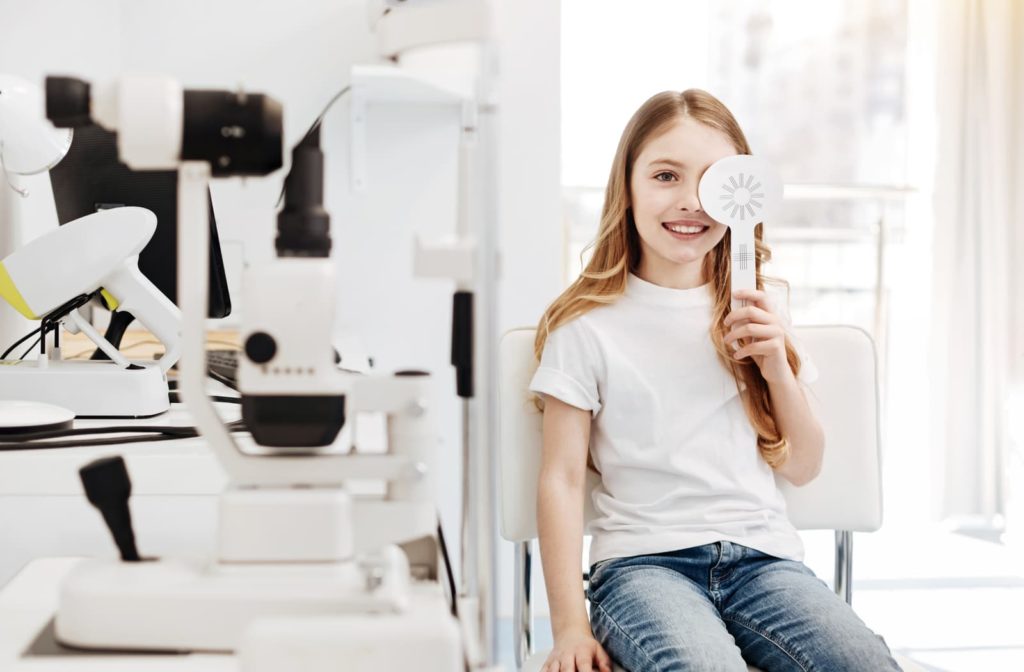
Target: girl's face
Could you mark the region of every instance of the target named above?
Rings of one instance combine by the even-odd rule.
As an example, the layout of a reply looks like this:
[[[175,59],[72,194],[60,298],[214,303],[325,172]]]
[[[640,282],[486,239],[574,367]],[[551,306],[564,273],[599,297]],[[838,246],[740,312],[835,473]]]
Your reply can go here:
[[[642,255],[639,271],[644,279],[667,286],[684,288],[698,286],[704,282],[701,272],[703,257],[718,244],[725,234],[727,227],[714,221],[702,211],[698,196],[698,182],[710,165],[722,158],[738,153],[725,133],[684,116],[661,134],[650,138],[633,165],[630,183],[631,206],[642,249]]]

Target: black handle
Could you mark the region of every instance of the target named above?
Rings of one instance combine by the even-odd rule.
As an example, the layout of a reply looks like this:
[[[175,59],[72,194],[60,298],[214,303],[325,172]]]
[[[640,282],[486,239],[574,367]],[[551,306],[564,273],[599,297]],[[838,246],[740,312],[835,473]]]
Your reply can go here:
[[[88,500],[101,512],[124,561],[141,561],[136,546],[128,502],[131,492],[131,483],[123,458],[119,456],[97,459],[81,468],[79,472]]]
[[[473,372],[473,293],[465,291],[458,291],[453,295],[451,364],[456,368],[456,383],[458,396],[471,399],[474,395]]]

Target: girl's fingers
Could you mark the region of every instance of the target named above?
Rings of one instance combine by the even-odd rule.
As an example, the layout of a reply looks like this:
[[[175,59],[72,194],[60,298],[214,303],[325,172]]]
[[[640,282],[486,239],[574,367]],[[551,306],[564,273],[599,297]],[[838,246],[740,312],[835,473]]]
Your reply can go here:
[[[770,354],[775,351],[775,345],[771,339],[766,341],[759,341],[748,345],[742,348],[732,356],[736,359],[742,359],[748,356],[755,355],[765,355]]]
[[[727,343],[732,341],[747,338],[768,339],[783,335],[781,331],[776,325],[766,325],[754,323],[748,323],[736,327],[727,334],[725,338]]]
[[[736,290],[733,294],[734,298],[745,301],[771,313],[771,305],[767,294],[762,290],[755,290],[745,289],[743,290]]]
[[[730,326],[734,323],[743,320],[765,324],[773,324],[777,322],[776,316],[772,313],[758,306],[748,306],[732,311],[723,321],[724,326]]]

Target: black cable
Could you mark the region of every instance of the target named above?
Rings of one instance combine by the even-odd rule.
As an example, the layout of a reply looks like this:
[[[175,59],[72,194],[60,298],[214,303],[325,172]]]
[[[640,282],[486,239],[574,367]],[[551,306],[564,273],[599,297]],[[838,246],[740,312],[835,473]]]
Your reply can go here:
[[[190,438],[198,435],[195,427],[191,426],[157,425],[114,425],[108,426],[44,430],[29,432],[5,434],[4,439],[10,441],[26,441],[84,435],[136,433],[141,434],[166,434],[181,438]]]
[[[133,443],[139,443],[177,439],[182,437],[163,434],[116,437],[101,439],[33,442],[14,442],[0,441],[0,452],[11,452],[27,450],[35,450],[69,448],[114,445]]]
[[[303,136],[302,140],[296,145],[299,145],[306,141],[309,137],[322,123],[326,115],[333,105],[345,94],[350,91],[351,85],[347,85],[334,95],[326,105],[323,110]],[[280,207],[283,201],[285,194],[285,186],[283,183],[279,198],[275,207]]]
[[[347,85],[336,93],[325,106],[323,110],[303,137],[302,141],[305,141],[322,123],[326,115],[332,106],[345,94],[351,89],[351,85]]]
[[[42,336],[39,336],[20,356],[18,359],[20,361],[24,360],[27,355],[41,342]]]
[[[451,600],[451,612],[454,618],[459,619],[458,608],[458,594],[456,589],[454,577],[448,549],[446,543],[440,518],[440,514],[438,511],[438,521],[437,530],[440,548],[447,576]]]
[[[238,390],[237,384],[225,376],[214,371],[208,370],[207,375],[212,379],[228,387],[232,390],[237,392]]]
[[[25,450],[120,444],[126,443],[191,438],[199,436],[197,428],[190,426],[140,426],[124,425],[120,426],[78,428],[29,432],[17,434],[5,434],[0,442],[0,450]],[[81,441],[48,441],[47,439],[75,436],[98,435],[104,434],[130,434],[126,437],[112,437]],[[226,425],[229,431],[247,431],[243,421],[235,421]]]
[[[0,359],[6,359],[8,355],[20,345],[33,336],[41,331],[42,327],[41,326],[31,331],[22,337],[12,345],[6,349],[0,357]]]
[[[0,360],[6,359],[9,354],[33,335],[39,333],[41,340],[45,335],[46,331],[59,328],[59,322],[66,315],[89,302],[93,296],[99,291],[88,294],[79,295],[71,299],[52,311],[42,318],[41,325],[18,340],[0,355]],[[36,347],[34,343],[32,347]],[[33,348],[29,347],[29,351]]]
[[[209,397],[211,401],[225,403],[241,404],[242,402],[241,397],[219,396],[214,395]],[[184,403],[177,392],[171,392],[169,395],[169,399],[171,404],[180,403]]]

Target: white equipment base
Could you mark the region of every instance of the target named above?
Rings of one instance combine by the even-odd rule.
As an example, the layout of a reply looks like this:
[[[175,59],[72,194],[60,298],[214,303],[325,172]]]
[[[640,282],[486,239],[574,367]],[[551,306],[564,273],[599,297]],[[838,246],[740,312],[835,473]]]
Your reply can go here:
[[[70,558],[42,558],[31,562],[7,585],[0,589],[0,667],[6,672],[263,672],[270,669],[276,672],[385,672],[393,670],[424,672],[462,672],[461,658],[452,666],[452,652],[459,652],[458,626],[451,614],[441,586],[435,581],[413,581],[410,586],[410,608],[402,614],[355,614],[277,618],[256,622],[245,636],[237,653],[160,653],[120,651],[96,652],[61,647],[53,638],[52,620],[58,592],[57,588],[75,567],[90,561]],[[286,645],[292,653],[284,666],[280,664]],[[498,667],[479,672],[502,672]],[[295,640],[289,643],[290,633],[297,633]],[[408,663],[415,654],[420,656],[414,663]],[[268,656],[265,660],[254,659],[262,655]],[[332,640],[323,639],[328,632]]]
[[[237,655],[241,672],[281,672],[285,670],[301,670],[305,672],[342,672],[413,671],[454,672],[464,669],[459,628],[451,614],[440,610],[432,614],[414,612],[383,617],[375,616],[310,617],[261,620],[246,633]]]
[[[141,368],[125,369],[110,361],[88,360],[48,360],[43,367],[35,360],[1,360],[0,365],[0,399],[44,402],[65,408],[75,413],[76,417],[119,417],[138,418],[155,416],[167,411],[170,407],[167,380],[160,368],[152,363],[132,362]]]
[[[62,582],[55,622],[56,637],[62,644],[91,649],[170,651],[236,651],[248,626],[263,618],[356,615],[367,618],[402,615],[409,607],[409,566],[405,554],[396,546],[386,547],[378,553],[348,563],[216,564],[175,560],[132,562],[90,560],[77,565]]]

